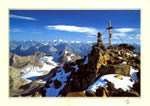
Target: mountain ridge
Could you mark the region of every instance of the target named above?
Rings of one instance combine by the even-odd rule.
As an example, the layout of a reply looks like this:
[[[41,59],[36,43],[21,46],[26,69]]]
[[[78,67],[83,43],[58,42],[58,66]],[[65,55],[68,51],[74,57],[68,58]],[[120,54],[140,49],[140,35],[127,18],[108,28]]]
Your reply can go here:
[[[36,52],[41,52],[42,54],[42,52],[47,54],[51,54],[51,55],[61,51],[64,49],[70,50],[71,51],[81,56],[82,57],[83,57],[89,54],[91,50],[91,48],[94,43],[95,42],[81,42],[76,43],[75,40],[72,44],[71,41],[64,41],[62,40],[61,42],[58,40],[55,41],[49,41],[45,42],[35,41],[27,41],[21,42],[23,41],[11,41],[10,44],[10,52],[14,53],[21,56],[25,56],[32,55]],[[136,44],[132,43],[134,44],[130,44],[128,45],[132,45],[136,47],[136,52],[140,53],[140,45]],[[104,43],[106,47],[108,47],[108,43]],[[117,43],[113,44],[113,46],[118,45],[121,43],[115,44]]]

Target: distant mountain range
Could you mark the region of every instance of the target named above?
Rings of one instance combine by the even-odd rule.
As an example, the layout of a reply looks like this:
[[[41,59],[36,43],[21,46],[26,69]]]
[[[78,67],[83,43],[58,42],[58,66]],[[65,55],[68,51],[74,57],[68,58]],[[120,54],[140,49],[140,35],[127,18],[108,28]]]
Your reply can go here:
[[[10,52],[14,53],[20,56],[25,56],[32,55],[37,52],[45,53],[51,55],[52,55],[65,49],[66,50],[72,51],[73,52],[81,56],[81,57],[85,56],[90,53],[91,49],[91,46],[96,42],[92,41],[83,42],[79,41],[71,41],[61,40],[45,41],[39,41],[29,40],[25,41],[25,40],[23,41],[10,41]],[[136,50],[135,51],[139,53],[140,53],[140,45],[138,44],[131,44],[131,45],[135,46]],[[116,43],[114,44],[112,45],[119,45]],[[107,45],[109,44],[105,43],[106,46],[109,46]]]

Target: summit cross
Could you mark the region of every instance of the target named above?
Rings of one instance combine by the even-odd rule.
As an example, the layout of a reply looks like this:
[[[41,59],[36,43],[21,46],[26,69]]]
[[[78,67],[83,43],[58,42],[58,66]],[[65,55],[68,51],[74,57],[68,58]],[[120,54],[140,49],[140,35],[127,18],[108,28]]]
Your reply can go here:
[[[113,27],[111,25],[111,20],[109,20],[108,26],[110,26],[106,29],[109,31],[109,46],[111,46],[111,37],[112,39],[111,29],[113,29]]]

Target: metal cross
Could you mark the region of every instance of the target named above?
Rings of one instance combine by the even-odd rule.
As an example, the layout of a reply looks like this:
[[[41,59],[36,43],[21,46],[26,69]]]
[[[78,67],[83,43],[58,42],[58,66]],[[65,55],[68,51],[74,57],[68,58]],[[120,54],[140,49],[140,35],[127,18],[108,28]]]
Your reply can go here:
[[[109,46],[111,46],[111,40],[112,34],[111,33],[111,29],[113,29],[113,27],[111,25],[111,20],[109,20],[108,26],[110,26],[106,29],[109,31]]]

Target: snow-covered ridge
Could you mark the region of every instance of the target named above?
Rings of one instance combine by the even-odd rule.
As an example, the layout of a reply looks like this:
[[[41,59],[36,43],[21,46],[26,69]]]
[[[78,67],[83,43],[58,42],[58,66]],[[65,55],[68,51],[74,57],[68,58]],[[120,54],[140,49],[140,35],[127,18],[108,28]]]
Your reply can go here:
[[[44,65],[40,68],[36,66],[30,66],[26,68],[25,68],[20,72],[22,72],[21,77],[22,78],[27,78],[29,80],[28,78],[30,78],[44,75],[44,74],[49,72],[50,71],[54,68],[58,66],[58,63],[52,60],[55,59],[51,56],[45,56],[43,57],[42,57],[38,60],[41,61],[43,64]]]
[[[48,97],[50,97],[63,96],[58,93],[64,88],[67,83],[67,79],[68,81],[67,77],[69,77],[71,75],[72,71],[68,72],[65,72],[65,71],[61,66],[58,70],[57,68],[56,74],[51,80],[50,78],[50,83],[51,81],[53,82],[49,84],[49,88],[46,88],[46,96]],[[56,80],[60,82],[61,84],[62,85],[58,88],[56,88],[54,83]],[[78,68],[79,70],[78,65],[73,66],[71,67],[76,69],[73,71],[77,72]],[[72,78],[69,80],[72,81]]]
[[[58,62],[58,59],[63,56],[67,58],[67,62],[72,61],[72,60],[75,56],[76,55],[71,52],[67,50],[64,50],[60,52],[55,54],[52,56],[54,59],[54,61]]]
[[[21,78],[29,78],[35,76],[41,76],[43,73],[39,67],[29,66],[31,67],[28,67],[22,70],[23,74],[22,73]]]
[[[68,63],[70,61],[72,61],[72,59],[75,55],[66,50],[63,51],[58,53],[57,53],[51,56],[45,56],[40,58],[39,61],[43,63],[43,66],[41,68],[36,66],[30,66],[25,68],[20,72],[22,72],[21,77],[21,78],[25,78],[29,80],[29,78],[36,77],[36,76],[40,76],[44,75],[49,72],[56,67],[59,66],[59,61],[58,61],[60,57],[64,56],[68,57],[67,58]]]
[[[54,66],[57,66],[59,64],[54,61],[54,57],[50,56],[45,56],[41,58],[40,57],[40,61],[43,63],[47,62]]]

